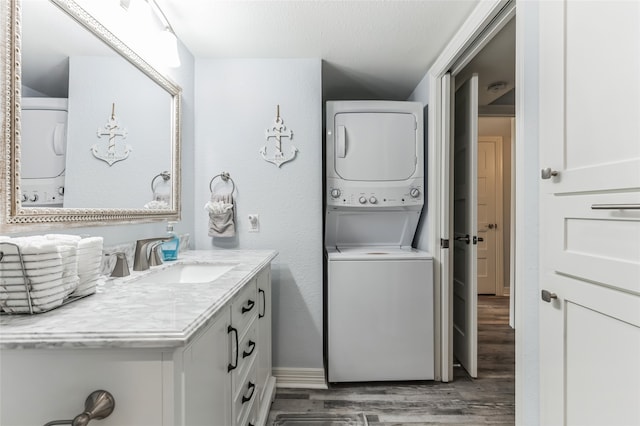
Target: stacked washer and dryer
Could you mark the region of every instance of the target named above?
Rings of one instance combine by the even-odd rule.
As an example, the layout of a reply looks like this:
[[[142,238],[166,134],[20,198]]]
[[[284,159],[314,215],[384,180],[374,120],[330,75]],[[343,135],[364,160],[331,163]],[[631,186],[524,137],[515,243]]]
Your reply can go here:
[[[326,103],[326,184],[325,241],[327,268],[326,299],[326,357],[329,382],[428,380],[434,379],[433,261],[431,254],[411,247],[424,203],[424,133],[422,104],[414,102],[374,101],[335,101]]]

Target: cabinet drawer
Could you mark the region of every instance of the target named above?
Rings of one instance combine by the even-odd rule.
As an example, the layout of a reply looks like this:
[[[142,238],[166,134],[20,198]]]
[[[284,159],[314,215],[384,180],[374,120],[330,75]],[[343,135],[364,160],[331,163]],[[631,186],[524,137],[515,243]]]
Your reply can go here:
[[[242,420],[247,417],[247,413],[252,409],[252,405],[258,398],[256,362],[251,362],[249,372],[241,386],[236,388],[236,392],[233,404],[233,417],[235,422],[234,424],[238,426],[242,425]]]
[[[231,323],[234,328],[238,330],[238,334],[240,339],[243,337],[251,320],[257,316],[259,304],[258,304],[256,279],[254,279],[243,288],[232,302],[232,310]]]
[[[241,385],[248,373],[247,373],[258,353],[258,340],[256,320],[255,319],[248,324],[248,329],[244,336],[240,341],[238,347],[238,368],[232,371],[233,376],[232,380],[237,390],[237,386]]]

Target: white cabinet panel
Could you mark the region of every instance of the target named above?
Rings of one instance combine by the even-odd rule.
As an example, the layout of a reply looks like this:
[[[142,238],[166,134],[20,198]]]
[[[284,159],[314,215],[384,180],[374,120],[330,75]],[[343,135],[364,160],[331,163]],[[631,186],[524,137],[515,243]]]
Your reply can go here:
[[[122,425],[155,426],[163,424],[163,388],[162,353],[158,351],[116,350],[20,350],[2,351],[0,358],[2,408],[0,414],[0,425],[27,426],[42,425],[50,421],[72,419],[84,411],[84,403],[87,396],[95,390],[105,390],[111,393],[115,400],[115,409],[109,417],[101,421],[100,425]]]
[[[222,315],[195,341],[184,351],[185,411],[185,426],[195,426],[208,424],[215,425],[231,425],[231,383],[228,370],[230,355],[229,334],[228,329],[230,322],[230,308],[225,308]]]

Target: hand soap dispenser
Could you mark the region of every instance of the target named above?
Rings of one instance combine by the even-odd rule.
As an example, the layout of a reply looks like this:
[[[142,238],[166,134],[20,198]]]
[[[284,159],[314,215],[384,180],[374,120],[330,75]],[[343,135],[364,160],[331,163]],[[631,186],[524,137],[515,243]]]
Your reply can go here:
[[[171,239],[162,243],[161,248],[164,261],[177,260],[180,240],[175,234],[173,228],[174,222],[169,221],[167,224],[167,234]]]

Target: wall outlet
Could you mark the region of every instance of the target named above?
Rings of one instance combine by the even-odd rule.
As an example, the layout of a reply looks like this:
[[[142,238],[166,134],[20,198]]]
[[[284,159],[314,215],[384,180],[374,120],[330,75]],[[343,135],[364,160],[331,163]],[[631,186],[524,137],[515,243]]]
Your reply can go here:
[[[259,216],[258,214],[249,214],[248,217],[249,224],[249,228],[248,232],[259,232],[260,229]]]

